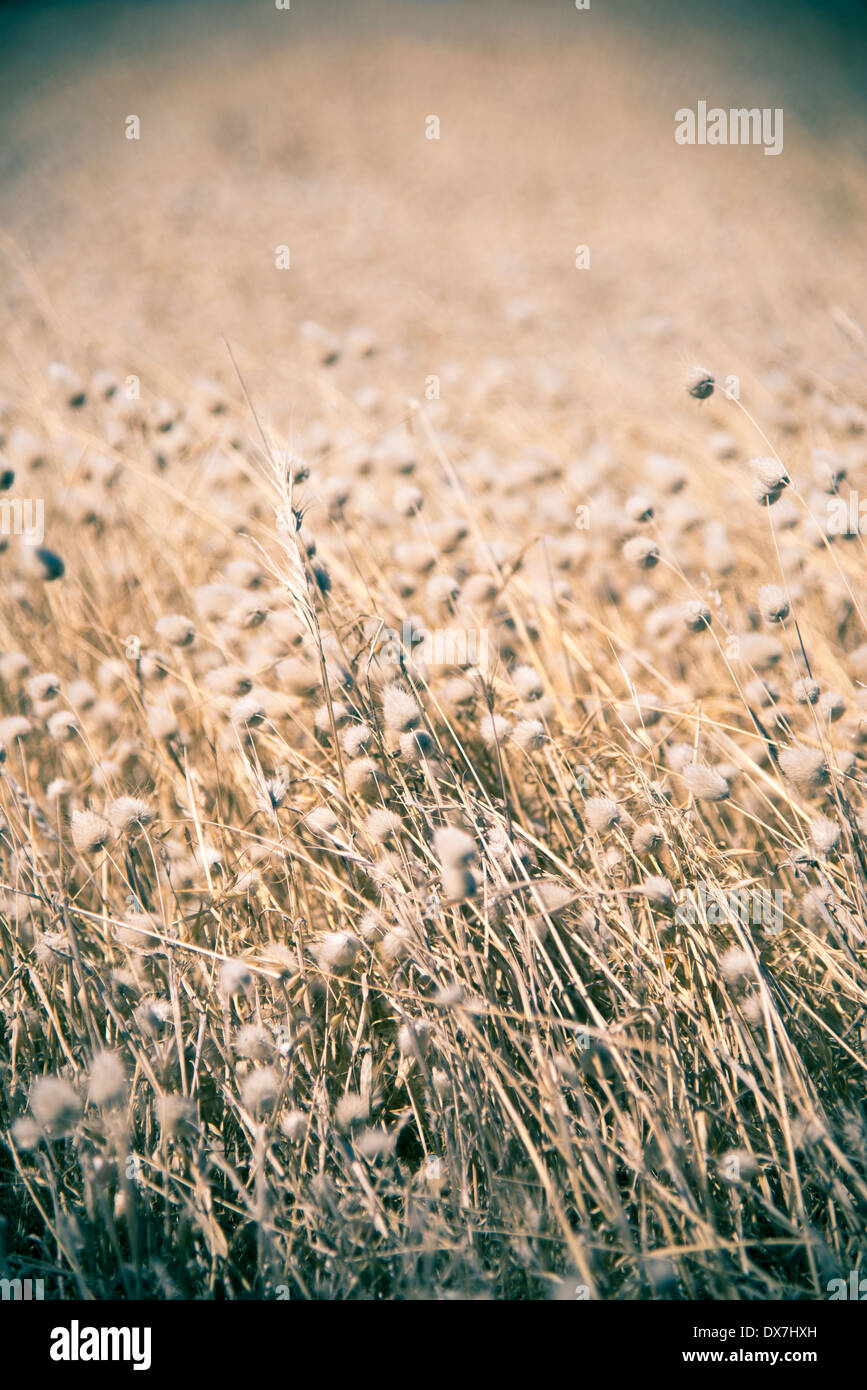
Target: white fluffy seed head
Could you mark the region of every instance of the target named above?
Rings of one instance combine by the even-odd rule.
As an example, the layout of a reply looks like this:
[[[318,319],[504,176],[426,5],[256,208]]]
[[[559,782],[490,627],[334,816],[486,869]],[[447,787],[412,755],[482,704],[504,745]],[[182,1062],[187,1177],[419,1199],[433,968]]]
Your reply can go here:
[[[71,833],[73,844],[78,853],[88,856],[100,851],[114,836],[114,830],[110,822],[101,815],[90,810],[74,810],[71,815]]]
[[[52,740],[58,743],[69,742],[74,738],[79,727],[79,722],[75,714],[67,710],[58,710],[47,719],[47,729]]]
[[[636,825],[632,838],[632,848],[637,856],[642,857],[652,853],[658,848],[662,841],[661,831],[658,825],[649,822]]]
[[[653,540],[645,536],[636,536],[627,540],[623,547],[624,558],[630,563],[642,568],[652,568],[659,562],[659,548]]]
[[[109,809],[108,815],[111,825],[120,832],[127,833],[134,829],[144,827],[150,824],[153,817],[151,809],[147,803],[141,799],[129,796],[122,796],[113,802]]]
[[[511,678],[516,690],[521,698],[526,701],[532,701],[540,698],[544,690],[543,682],[539,674],[530,665],[518,665],[512,672]]]
[[[495,714],[485,716],[480,720],[479,731],[483,741],[491,747],[502,744],[508,736],[511,728],[509,721],[502,715]]]
[[[757,602],[761,615],[765,622],[772,623],[782,622],[789,614],[789,603],[785,593],[780,586],[772,583],[761,586],[757,595]]]
[[[445,703],[451,706],[467,706],[474,703],[478,693],[471,681],[464,677],[455,677],[446,682],[442,694]]]
[[[584,815],[589,825],[599,834],[609,830],[620,821],[620,811],[616,803],[611,798],[594,796],[586,799],[584,803]]]
[[[522,751],[530,753],[540,750],[548,739],[543,723],[537,719],[527,718],[518,721],[512,730],[511,739]]]
[[[37,1123],[44,1129],[57,1132],[69,1129],[78,1119],[82,1109],[80,1098],[70,1083],[61,1077],[45,1076],[34,1081],[30,1095],[30,1109]]]
[[[746,951],[739,947],[733,946],[726,951],[720,960],[720,968],[725,979],[732,984],[755,975],[755,963],[753,957]]]
[[[805,677],[795,681],[792,686],[792,695],[798,704],[805,705],[813,705],[819,700],[820,688],[816,681]]]
[[[381,843],[398,835],[402,826],[400,816],[395,812],[383,807],[372,809],[365,821],[365,828],[372,839]]]
[[[478,885],[475,874],[470,868],[447,865],[443,868],[441,879],[444,899],[450,903],[459,903],[475,895]]]
[[[271,1067],[256,1067],[244,1079],[241,1086],[241,1099],[246,1109],[254,1116],[262,1116],[272,1109],[279,1093],[280,1084],[277,1072]]]
[[[377,795],[378,787],[378,780],[382,775],[382,770],[372,758],[361,757],[353,760],[345,766],[345,774],[347,789],[354,794],[367,798],[371,798]]]
[[[766,633],[756,632],[746,632],[737,636],[737,655],[741,661],[759,671],[767,669],[778,664],[783,654],[783,648],[778,639]]]
[[[756,676],[745,687],[746,696],[751,704],[762,707],[774,704],[779,699],[779,689],[775,684]]]
[[[652,502],[647,496],[636,494],[629,497],[625,504],[625,510],[629,519],[634,522],[647,522],[654,516],[654,507]]]
[[[351,969],[355,963],[361,944],[359,938],[349,931],[327,933],[320,943],[317,953],[318,962],[321,968],[332,971],[343,971]]]
[[[385,688],[382,700],[384,720],[387,728],[392,732],[403,733],[418,727],[421,720],[421,711],[415,699],[404,687],[398,684],[392,684]]]
[[[701,631],[710,626],[711,620],[711,613],[709,607],[702,600],[691,599],[684,602],[681,609],[682,619],[687,630],[695,632]]]
[[[160,742],[168,742],[176,737],[178,733],[178,724],[174,713],[168,708],[161,705],[147,707],[147,719],[150,730],[155,739]]]
[[[332,736],[332,725],[339,732],[349,726],[353,719],[352,711],[344,702],[333,700],[330,707],[327,703],[323,703],[317,710],[314,717],[316,727],[323,735]]]
[[[355,724],[348,727],[342,732],[342,742],[344,750],[350,758],[355,758],[367,749],[373,740],[373,731],[367,724]]]
[[[455,868],[466,867],[477,858],[477,846],[472,836],[455,826],[446,826],[438,829],[434,836],[434,848],[437,856],[443,866]]]
[[[667,877],[656,875],[650,875],[644,879],[639,890],[652,906],[659,908],[668,908],[674,901],[674,892],[671,882]]]
[[[303,1141],[307,1130],[307,1118],[303,1111],[293,1109],[285,1114],[280,1121],[280,1127],[284,1135],[290,1143],[297,1144]]]
[[[230,997],[248,989],[252,981],[252,975],[246,962],[240,959],[230,959],[222,963],[220,970],[220,987],[225,996]]]
[[[752,486],[752,496],[760,505],[772,505],[778,500],[783,490],[789,483],[789,478],[783,465],[774,457],[764,457],[751,460],[750,465],[753,473]]]
[[[821,854],[828,854],[836,848],[840,839],[840,826],[828,817],[820,816],[813,820],[810,825],[810,838],[815,849]]]
[[[191,646],[195,640],[195,628],[191,621],[183,615],[172,614],[161,617],[156,624],[156,631],[158,635],[172,646],[183,648]]]
[[[53,673],[41,673],[30,678],[25,685],[29,699],[34,703],[49,701],[55,699],[61,689],[60,677]]]
[[[730,788],[727,779],[716,769],[704,764],[693,762],[685,765],[682,773],[687,789],[696,800],[704,800],[713,802],[725,800],[730,794]]]
[[[0,745],[8,749],[13,748],[18,741],[23,741],[29,737],[32,731],[32,726],[29,720],[22,716],[12,715],[0,720]]]
[[[820,696],[818,707],[823,716],[831,722],[835,722],[841,718],[846,710],[846,699],[836,691],[827,691]]]
[[[409,517],[421,511],[423,504],[423,495],[418,487],[411,485],[407,485],[398,489],[394,494],[393,503],[395,510],[402,516]]]
[[[92,1103],[101,1108],[122,1103],[126,1095],[126,1076],[122,1062],[117,1053],[110,1051],[101,1051],[94,1056],[89,1075],[89,1097]]]
[[[703,367],[696,364],[685,374],[684,383],[689,395],[695,399],[702,400],[707,398],[713,393],[715,382],[713,374]]]
[[[314,809],[305,817],[304,822],[308,830],[317,835],[327,837],[333,835],[338,829],[338,817],[331,808],[323,805]]]
[[[229,718],[232,725],[235,729],[241,732],[258,727],[264,723],[266,718],[266,713],[261,703],[255,696],[251,694],[240,698],[232,703],[229,712]]]
[[[828,494],[833,495],[839,491],[840,485],[846,477],[847,471],[846,463],[843,459],[827,450],[820,449],[814,451],[813,460],[813,475],[816,486]]]
[[[802,791],[815,793],[827,785],[829,778],[828,768],[824,756],[820,750],[807,747],[803,745],[793,744],[782,750],[779,755],[779,760],[783,773]]]
[[[399,744],[401,755],[405,760],[417,763],[431,756],[434,750],[434,740],[428,732],[422,729],[416,729],[399,734]]]
[[[694,750],[691,744],[683,742],[677,742],[666,746],[665,757],[668,765],[675,773],[682,773],[685,767],[694,760]]]
[[[404,1023],[398,1031],[396,1042],[401,1056],[405,1058],[416,1058],[423,1055],[427,1052],[430,1040],[431,1025],[422,1019],[412,1023]]]

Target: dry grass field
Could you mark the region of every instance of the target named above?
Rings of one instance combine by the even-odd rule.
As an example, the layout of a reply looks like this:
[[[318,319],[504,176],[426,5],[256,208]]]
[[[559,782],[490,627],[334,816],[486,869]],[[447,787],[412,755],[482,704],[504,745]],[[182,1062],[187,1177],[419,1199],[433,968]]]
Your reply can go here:
[[[864,123],[817,40],[803,84],[783,42],[660,21],[655,33],[597,11],[424,5],[310,13],[300,3],[251,20],[228,5],[176,22],[145,5],[118,39],[70,56],[7,101],[0,208],[0,582],[0,1273],[44,1280],[47,1298],[819,1299],[861,1264],[867,1206],[867,595],[859,507],[867,491]],[[785,109],[785,148],[678,146],[673,113],[700,100]]]

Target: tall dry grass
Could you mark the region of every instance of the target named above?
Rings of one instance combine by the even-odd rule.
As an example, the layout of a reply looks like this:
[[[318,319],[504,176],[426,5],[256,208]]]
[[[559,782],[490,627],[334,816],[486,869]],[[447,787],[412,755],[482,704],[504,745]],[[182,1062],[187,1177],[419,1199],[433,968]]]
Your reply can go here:
[[[574,73],[545,46],[462,55],[395,46],[382,126],[350,97],[370,82],[351,58],[312,45],[302,92],[340,76],[345,104],[309,103],[293,131],[219,117],[211,68],[166,81],[156,142],[109,156],[98,146],[56,182],[33,177],[3,247],[10,274],[1,445],[10,496],[45,500],[45,554],[12,534],[0,559],[2,1086],[0,1172],[5,1275],[41,1277],[56,1298],[365,1297],[818,1298],[859,1263],[865,1216],[865,540],[833,531],[834,506],[865,487],[863,335],[845,226],[800,194],[830,175],[808,139],[781,176],[734,151],[720,178],[745,204],[761,186],[776,210],[772,264],[768,228],[702,199],[703,168],[652,209],[677,150],[661,136],[646,170],[637,141],[651,99],[617,41],[596,84],[623,101],[573,157],[588,177],[594,279],[575,280],[573,195],[560,184]],[[474,80],[447,86],[442,147],[425,149],[412,92],[430,62]],[[273,279],[288,177],[295,180],[292,288]],[[243,93],[279,88],[274,58],[261,58],[230,92],[250,120]],[[506,111],[496,103],[506,61],[537,75]],[[218,149],[234,189],[209,201],[200,181]],[[833,175],[862,207],[864,171],[842,151]],[[703,401],[682,384],[697,356],[717,380]],[[629,149],[628,185],[610,186],[611,151]],[[95,196],[110,167],[123,195],[104,208]],[[27,221],[58,198],[41,242]],[[829,254],[805,265],[798,251],[820,237]],[[647,209],[641,233],[623,218],[627,201]],[[82,272],[69,278],[57,250],[64,238]],[[796,267],[812,293],[786,297]],[[358,220],[340,221],[350,187]]]

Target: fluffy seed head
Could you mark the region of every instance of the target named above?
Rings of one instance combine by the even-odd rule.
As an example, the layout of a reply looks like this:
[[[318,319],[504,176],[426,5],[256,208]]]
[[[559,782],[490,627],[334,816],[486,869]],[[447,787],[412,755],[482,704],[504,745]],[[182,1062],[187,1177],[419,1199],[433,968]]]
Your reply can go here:
[[[787,472],[777,459],[769,456],[752,460],[750,464],[753,473],[752,486],[752,493],[754,500],[763,505],[771,505],[777,502],[783,490],[790,481]]]
[[[731,794],[728,780],[716,769],[704,764],[693,762],[685,765],[682,773],[687,789],[696,800],[704,800],[713,802],[725,800]]]
[[[542,696],[544,689],[542,680],[538,673],[531,667],[527,665],[519,665],[512,672],[512,681],[520,697],[526,701],[533,701],[538,699]]]
[[[782,588],[775,584],[766,584],[759,589],[757,597],[758,606],[763,619],[769,623],[775,623],[783,621],[789,614],[789,602]]]
[[[90,810],[73,810],[71,817],[71,834],[74,846],[77,852],[85,856],[91,855],[102,849],[114,836],[114,830],[110,822],[101,815]]]
[[[662,909],[669,907],[674,901],[674,892],[671,882],[666,876],[650,875],[643,880],[640,889],[642,894],[652,906]]]
[[[813,820],[810,825],[810,835],[813,846],[819,854],[828,854],[836,848],[840,839],[840,826],[828,817],[820,816]]]
[[[441,876],[443,895],[447,902],[456,904],[474,896],[478,887],[476,876],[470,868],[446,865],[443,869]]]
[[[256,1067],[244,1079],[241,1086],[241,1096],[244,1106],[252,1115],[259,1117],[271,1111],[277,1098],[280,1086],[278,1074],[272,1067]]]
[[[108,815],[111,825],[118,831],[122,833],[128,833],[134,829],[145,827],[151,823],[153,816],[151,809],[145,801],[131,796],[122,796],[113,802],[109,809]]]
[[[393,503],[396,511],[401,515],[407,517],[417,514],[423,507],[423,495],[418,487],[411,484],[398,489],[394,494]]]
[[[79,722],[75,714],[67,710],[59,710],[50,716],[47,722],[48,733],[54,742],[61,743],[69,742],[74,738],[79,727]]]
[[[684,383],[689,395],[697,400],[703,400],[712,395],[715,385],[715,378],[705,367],[695,366],[686,373]]]
[[[792,695],[798,704],[805,705],[813,705],[819,700],[820,688],[817,682],[809,678],[799,678],[792,684]]]
[[[61,689],[60,677],[52,673],[41,673],[30,678],[25,685],[29,699],[34,703],[52,700],[58,695]]]
[[[711,612],[707,605],[700,600],[691,599],[684,602],[681,611],[684,624],[689,631],[698,632],[710,626],[711,620]]]
[[[358,938],[352,932],[342,931],[329,933],[322,939],[317,954],[320,967],[326,970],[337,971],[350,970],[355,963],[361,944]]]
[[[735,983],[752,976],[755,974],[755,962],[753,957],[746,951],[739,947],[732,947],[720,958],[720,965],[724,978],[730,983]]]
[[[504,742],[510,731],[509,721],[502,715],[485,715],[481,720],[479,726],[479,731],[483,741],[491,747]]]
[[[22,716],[13,715],[0,720],[0,745],[7,749],[14,747],[16,742],[25,740],[32,733],[32,724]]]
[[[383,716],[387,729],[401,734],[417,727],[421,721],[421,711],[415,699],[404,687],[398,684],[391,684],[383,692]]]
[[[586,799],[584,806],[585,819],[598,834],[609,830],[620,821],[620,811],[616,803],[611,798],[594,796]]]
[[[399,739],[400,750],[403,758],[411,762],[418,762],[430,756],[434,749],[434,741],[429,733],[421,728],[400,734]]]
[[[637,857],[642,857],[652,853],[656,850],[662,841],[662,837],[660,829],[656,824],[649,822],[637,825],[633,833],[632,840],[632,847]]]
[[[796,744],[792,744],[782,750],[779,755],[780,766],[785,775],[801,790],[808,793],[816,793],[828,784],[829,774],[824,756],[820,750]]]
[[[650,499],[643,495],[637,494],[628,498],[625,504],[625,511],[630,520],[637,522],[645,522],[651,520],[654,514],[654,506]]]
[[[373,731],[367,724],[356,724],[344,729],[342,736],[343,747],[349,758],[355,758],[370,746],[373,739]]]
[[[37,1123],[44,1129],[54,1133],[60,1133],[72,1127],[77,1121],[81,1112],[81,1101],[71,1084],[61,1077],[45,1076],[34,1081],[30,1096],[30,1109]]]
[[[327,837],[332,836],[338,829],[338,818],[332,809],[327,806],[320,806],[311,811],[304,819],[304,823],[311,832],[317,835]]]
[[[514,727],[511,734],[512,741],[525,752],[535,752],[543,747],[547,739],[545,728],[541,721],[534,719],[521,719]]]
[[[373,759],[363,757],[354,759],[346,766],[345,771],[346,784],[349,791],[365,798],[371,798],[377,795],[382,777],[382,770]]]
[[[468,866],[476,859],[477,853],[476,841],[469,834],[457,827],[446,826],[438,829],[434,836],[434,848],[438,858],[443,866],[451,868],[460,868]]]
[[[89,1098],[95,1106],[106,1107],[122,1103],[126,1095],[126,1076],[122,1062],[117,1053],[110,1051],[102,1051],[94,1056],[89,1075]]]
[[[156,633],[172,646],[182,648],[191,646],[195,640],[195,628],[188,618],[177,614],[162,616],[156,624]]]
[[[630,563],[642,568],[652,568],[659,562],[659,548],[653,540],[645,536],[636,536],[627,540],[623,548],[624,558]]]
[[[227,998],[246,990],[252,982],[252,975],[246,962],[240,959],[232,959],[224,962],[220,968],[220,985],[222,992]]]
[[[280,1122],[280,1129],[290,1143],[296,1144],[302,1142],[307,1130],[307,1118],[302,1111],[295,1109],[285,1113]]]
[[[365,822],[365,827],[369,835],[378,842],[384,842],[399,834],[402,824],[400,817],[397,813],[385,808],[375,808],[368,815]]]
[[[835,722],[840,719],[846,710],[846,702],[843,696],[837,692],[827,691],[821,695],[818,704],[819,711],[831,722]]]

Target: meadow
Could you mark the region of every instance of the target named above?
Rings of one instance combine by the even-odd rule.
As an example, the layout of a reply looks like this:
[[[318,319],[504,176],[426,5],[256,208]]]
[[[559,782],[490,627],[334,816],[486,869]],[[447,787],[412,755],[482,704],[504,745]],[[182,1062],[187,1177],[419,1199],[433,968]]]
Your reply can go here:
[[[733,57],[685,31],[677,48],[575,13],[552,32],[530,14],[453,30],[437,14],[340,33],[308,22],[294,10],[268,17],[268,40],[219,27],[187,48],[99,55],[22,98],[2,197],[0,651],[0,1274],[42,1280],[50,1299],[819,1299],[861,1267],[867,1200],[867,628],[860,498],[867,494],[866,302],[857,235],[867,204],[856,117],[799,104],[749,70],[732,92]],[[783,152],[679,145],[674,111],[705,94],[714,103],[787,108]],[[42,504],[39,536],[12,501]]]

